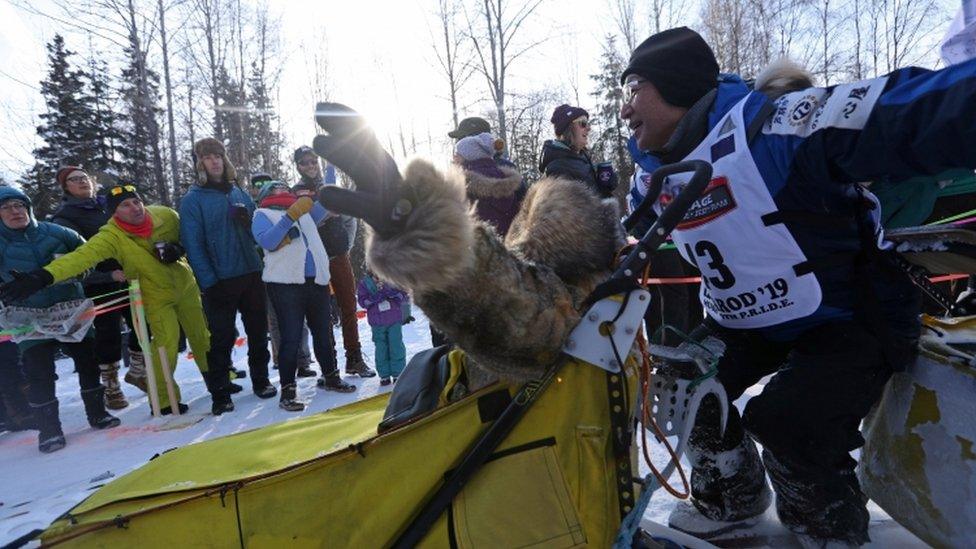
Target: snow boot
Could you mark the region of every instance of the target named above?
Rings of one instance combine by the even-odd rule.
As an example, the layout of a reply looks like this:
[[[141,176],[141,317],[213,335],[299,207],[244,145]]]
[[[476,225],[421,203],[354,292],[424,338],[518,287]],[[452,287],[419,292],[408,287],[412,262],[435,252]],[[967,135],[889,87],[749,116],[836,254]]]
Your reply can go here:
[[[312,369],[311,369],[309,365],[305,365],[303,366],[299,366],[296,372],[296,376],[300,378],[310,377],[314,377],[318,374]]]
[[[380,380],[380,384],[381,386],[385,386],[389,385],[393,382],[392,381],[390,377],[382,377]]]
[[[119,366],[118,362],[107,364],[103,364],[99,365],[102,385],[105,387],[105,405],[107,409],[117,410],[126,408],[129,404],[126,399],[124,393],[122,392],[118,377]]]
[[[337,371],[317,380],[317,385],[325,390],[346,393],[354,392],[356,390],[356,386],[350,384],[341,379]]]
[[[347,356],[345,371],[347,375],[357,375],[362,378],[369,378],[374,377],[378,374],[368,366],[363,359],[360,353],[354,353]]]
[[[224,413],[234,411],[235,407],[231,398],[231,393],[230,386],[232,385],[227,377],[221,373],[215,375],[211,372],[207,372],[203,374],[206,385],[212,399],[212,414],[218,416]]]
[[[306,406],[304,402],[297,400],[297,390],[295,384],[290,384],[282,387],[279,403],[279,407],[284,410],[292,412],[299,412],[304,411]]]
[[[65,447],[66,443],[59,417],[59,401],[55,399],[46,403],[37,405],[31,403],[32,413],[39,430],[38,443],[39,450],[43,453],[51,453]]]
[[[18,431],[29,430],[38,428],[30,406],[24,396],[24,393],[19,386],[14,385],[9,387],[4,391],[1,406],[5,407],[6,417],[6,429],[12,431]]]
[[[182,403],[178,403],[178,408],[181,415],[186,413],[189,409],[188,405]],[[161,408],[160,413],[163,416],[172,414],[171,406],[168,406]]]
[[[707,540],[735,538],[739,534],[744,534],[759,523],[762,517],[762,512],[758,515],[741,519],[725,521],[712,519],[703,514],[692,502],[687,501],[679,501],[668,517],[668,526],[703,540]]]
[[[105,402],[105,387],[99,386],[94,388],[81,391],[81,395],[84,405],[88,422],[91,427],[101,430],[116,427],[120,425],[121,421],[107,412]]]
[[[124,377],[124,381],[136,387],[144,393],[147,393],[146,368],[144,353],[137,351],[129,351],[129,367]]]
[[[277,389],[271,384],[269,380],[265,378],[266,379],[252,379],[253,383],[253,393],[260,398],[265,399],[271,398],[277,395],[278,393]]]

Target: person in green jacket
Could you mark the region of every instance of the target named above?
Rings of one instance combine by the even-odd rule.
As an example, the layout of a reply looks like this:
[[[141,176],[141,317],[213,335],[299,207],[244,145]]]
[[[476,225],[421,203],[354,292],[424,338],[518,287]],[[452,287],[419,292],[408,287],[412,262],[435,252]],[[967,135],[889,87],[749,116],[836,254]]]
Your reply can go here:
[[[112,187],[107,193],[107,211],[113,216],[92,238],[72,252],[58,258],[28,276],[0,287],[0,295],[28,295],[50,284],[71,278],[108,258],[116,258],[128,280],[139,279],[142,288],[146,318],[151,336],[151,356],[157,359],[159,346],[166,349],[168,361],[171,369],[177,364],[180,327],[184,329],[198,367],[203,375],[213,400],[212,412],[216,415],[233,410],[228,377],[209,375],[207,358],[210,348],[210,337],[196,281],[184,257],[184,249],[180,246],[179,216],[173,209],[159,205],[145,206],[135,187],[130,185]],[[172,404],[167,397],[158,359],[153,361],[157,392],[162,413],[170,413]],[[184,404],[178,403],[181,413],[189,408]],[[179,401],[179,388],[175,396]]]

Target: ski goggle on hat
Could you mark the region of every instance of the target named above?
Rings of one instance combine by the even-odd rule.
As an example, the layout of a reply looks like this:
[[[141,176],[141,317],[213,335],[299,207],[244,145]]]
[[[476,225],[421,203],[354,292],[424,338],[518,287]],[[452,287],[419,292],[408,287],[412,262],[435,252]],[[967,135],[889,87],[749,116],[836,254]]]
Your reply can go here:
[[[113,196],[118,196],[125,192],[134,193],[137,191],[136,187],[132,185],[122,185],[113,187],[107,192]]]

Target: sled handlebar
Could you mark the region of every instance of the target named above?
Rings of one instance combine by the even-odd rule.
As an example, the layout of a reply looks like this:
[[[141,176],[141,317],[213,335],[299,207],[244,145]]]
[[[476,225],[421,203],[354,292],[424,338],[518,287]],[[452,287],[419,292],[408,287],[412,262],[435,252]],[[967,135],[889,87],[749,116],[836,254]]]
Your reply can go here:
[[[660,167],[652,173],[650,190],[636,210],[624,222],[624,227],[630,231],[650,209],[660,193],[665,178],[678,173],[694,172],[689,182],[677,196],[671,201],[658,218],[616,270],[611,279],[631,278],[641,271],[649,263],[651,254],[656,251],[683,218],[688,210],[704,191],[711,179],[712,167],[708,162],[701,160],[689,160]]]

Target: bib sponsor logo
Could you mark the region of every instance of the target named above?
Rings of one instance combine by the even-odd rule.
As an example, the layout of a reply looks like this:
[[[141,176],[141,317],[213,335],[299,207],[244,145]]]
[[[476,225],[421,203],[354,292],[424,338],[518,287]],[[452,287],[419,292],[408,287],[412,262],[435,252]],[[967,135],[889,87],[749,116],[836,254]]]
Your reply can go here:
[[[678,224],[678,229],[685,230],[703,225],[731,211],[737,207],[729,185],[728,180],[724,175],[711,180],[700,198],[695,201],[684,216],[682,222]]]

